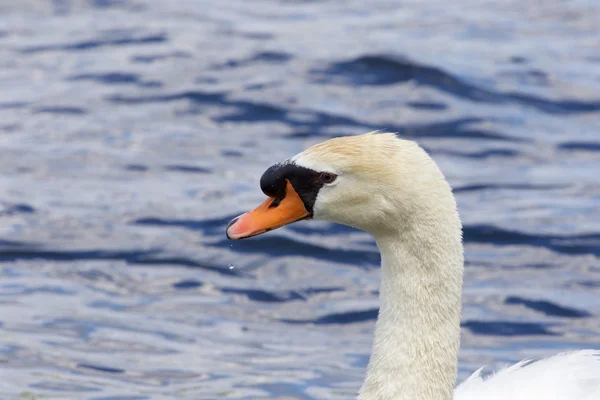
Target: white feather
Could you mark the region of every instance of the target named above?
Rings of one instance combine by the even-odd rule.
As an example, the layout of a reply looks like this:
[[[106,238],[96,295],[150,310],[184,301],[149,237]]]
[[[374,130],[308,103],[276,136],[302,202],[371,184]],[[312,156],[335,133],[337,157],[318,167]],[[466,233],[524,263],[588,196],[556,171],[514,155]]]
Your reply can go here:
[[[481,376],[482,369],[478,370],[455,389],[455,400],[530,400],[534,399],[547,400],[600,400],[600,351],[590,350],[582,350],[574,352],[564,353],[534,362],[526,360],[501,370],[486,377]]]
[[[459,345],[462,284],[464,263],[460,221],[452,191],[436,164],[416,143],[398,139],[394,134],[371,134],[333,139],[316,145],[288,161],[316,171],[331,171],[339,175],[335,184],[323,186],[319,191],[314,206],[314,218],[350,225],[369,232],[374,236],[382,256],[380,300],[381,304],[375,331],[375,338],[366,377],[358,398],[362,400],[451,400],[455,386]],[[523,361],[484,378],[479,370],[454,390],[454,400],[600,400],[600,351],[586,350],[562,354],[536,362]]]

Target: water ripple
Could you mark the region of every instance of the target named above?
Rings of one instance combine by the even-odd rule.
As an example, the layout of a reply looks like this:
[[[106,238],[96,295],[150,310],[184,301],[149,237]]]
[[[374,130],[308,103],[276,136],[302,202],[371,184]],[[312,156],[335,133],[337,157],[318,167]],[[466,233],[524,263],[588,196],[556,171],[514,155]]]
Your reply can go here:
[[[529,322],[494,321],[484,321],[470,320],[463,323],[462,326],[466,328],[474,334],[480,335],[499,336],[528,336],[532,335],[555,336],[559,334],[548,329],[547,325]]]
[[[27,54],[31,54],[43,52],[62,51],[68,52],[77,51],[84,51],[102,47],[113,46],[141,45],[162,43],[168,40],[167,35],[163,33],[146,35],[137,35],[131,34],[117,33],[106,37],[102,37],[94,39],[65,44],[52,44],[26,47],[21,49],[21,53]]]
[[[554,316],[568,318],[581,318],[590,317],[590,313],[584,310],[580,310],[573,308],[561,306],[552,302],[543,300],[534,300],[526,299],[515,296],[512,296],[505,299],[505,304],[516,305],[522,305],[528,308],[542,313],[549,316]]]
[[[3,248],[0,248],[0,263],[5,263],[18,261],[31,260],[61,261],[74,262],[93,260],[99,261],[103,260],[120,261],[133,265],[174,265],[192,268],[197,268],[213,272],[224,275],[237,276],[243,273],[239,271],[230,269],[225,266],[210,265],[210,263],[202,262],[180,256],[175,256],[161,255],[161,250],[124,250],[120,251],[102,250],[76,250],[72,251],[64,250],[49,250],[32,247],[27,244],[17,243],[14,249],[14,243],[9,241],[4,241],[0,243]]]
[[[491,243],[497,246],[508,245],[524,245],[536,247],[545,247],[560,253],[575,254],[591,254],[596,256],[600,256],[600,234],[593,234],[562,236],[556,235],[546,235],[540,234],[534,235],[516,231],[507,230],[492,226],[486,225],[472,225],[463,227],[463,234],[465,242],[486,243]]]
[[[313,70],[314,78],[317,82],[324,82],[351,85],[388,85],[411,81],[424,86],[430,86],[458,97],[477,102],[492,103],[507,103],[512,102],[535,108],[542,112],[558,114],[600,112],[600,101],[558,100],[551,100],[528,94],[513,92],[498,92],[487,89],[483,89],[463,81],[439,68],[419,64],[400,57],[393,57],[386,55],[367,55],[349,61],[335,62],[325,68]]]

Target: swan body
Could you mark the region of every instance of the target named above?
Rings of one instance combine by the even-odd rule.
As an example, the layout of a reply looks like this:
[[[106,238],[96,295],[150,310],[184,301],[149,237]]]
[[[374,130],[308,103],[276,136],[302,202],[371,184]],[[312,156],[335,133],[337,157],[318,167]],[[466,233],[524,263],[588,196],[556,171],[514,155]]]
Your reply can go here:
[[[227,236],[231,239],[247,238],[302,219],[318,219],[349,225],[368,232],[374,236],[382,258],[379,314],[376,322],[373,346],[365,379],[358,396],[358,400],[439,400],[504,399],[585,400],[600,399],[600,352],[589,350],[563,354],[534,363],[522,362],[483,379],[478,371],[455,389],[460,338],[460,318],[464,262],[462,239],[462,227],[451,188],[435,163],[423,149],[414,142],[400,139],[390,133],[369,133],[361,135],[330,139],[268,169],[261,178],[261,188],[268,198],[261,206],[233,220],[228,227]]]
[[[532,363],[523,361],[502,370],[487,378],[482,378],[479,370],[457,387],[454,399],[459,400],[530,400],[534,399],[547,400],[593,400],[600,399],[600,374],[598,365],[600,352],[591,350],[584,350],[560,354]]]

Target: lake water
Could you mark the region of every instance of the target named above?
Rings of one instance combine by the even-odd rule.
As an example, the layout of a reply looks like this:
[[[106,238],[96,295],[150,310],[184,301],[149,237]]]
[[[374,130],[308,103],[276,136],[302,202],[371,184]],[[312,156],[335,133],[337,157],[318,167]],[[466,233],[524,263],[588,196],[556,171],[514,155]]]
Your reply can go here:
[[[379,254],[368,234],[324,223],[304,222],[243,242],[228,242],[224,233],[228,220],[264,200],[257,181],[267,167],[329,137],[385,129],[419,141],[435,158],[454,187],[465,228],[466,266],[460,379],[484,364],[492,369],[527,357],[542,357],[569,349],[600,347],[600,8],[598,1],[462,1],[451,6],[442,1],[290,1],[26,0],[0,3],[0,399],[350,399],[358,391],[368,358],[378,302]]]

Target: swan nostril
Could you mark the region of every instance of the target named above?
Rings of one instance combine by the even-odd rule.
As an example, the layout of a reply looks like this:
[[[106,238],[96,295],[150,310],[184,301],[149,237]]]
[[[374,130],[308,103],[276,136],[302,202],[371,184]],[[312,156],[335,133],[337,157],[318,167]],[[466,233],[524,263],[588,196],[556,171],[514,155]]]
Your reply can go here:
[[[285,190],[284,192],[276,197],[269,206],[269,208],[274,208],[278,207],[281,202],[285,197]]]

